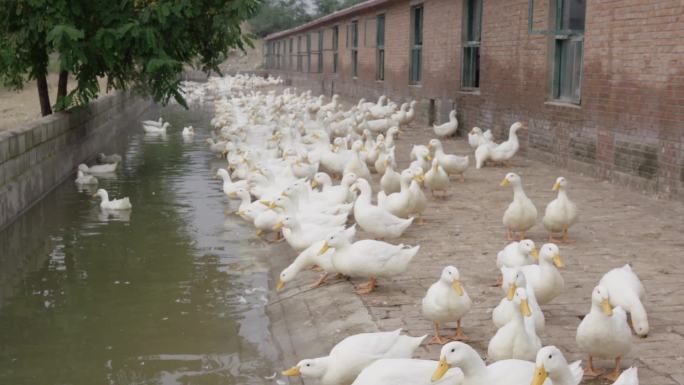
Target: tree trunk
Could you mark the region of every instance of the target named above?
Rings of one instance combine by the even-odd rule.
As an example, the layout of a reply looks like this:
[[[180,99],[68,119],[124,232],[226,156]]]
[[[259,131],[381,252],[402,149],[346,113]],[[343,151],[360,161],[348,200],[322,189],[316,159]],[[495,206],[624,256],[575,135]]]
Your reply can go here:
[[[67,93],[68,73],[68,71],[64,70],[59,71],[59,76],[58,85],[56,103],[59,104],[61,99],[65,97]],[[61,106],[60,109],[65,109],[65,106]]]
[[[49,95],[47,81],[45,72],[36,76],[38,93],[40,104],[42,116],[50,115],[52,112]]]

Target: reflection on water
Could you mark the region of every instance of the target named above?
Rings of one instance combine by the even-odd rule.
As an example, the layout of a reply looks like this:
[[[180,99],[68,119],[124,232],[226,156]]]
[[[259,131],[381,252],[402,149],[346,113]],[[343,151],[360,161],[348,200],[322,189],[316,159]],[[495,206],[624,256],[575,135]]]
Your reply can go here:
[[[115,177],[100,178],[99,188],[105,188],[113,198],[130,196],[133,211],[101,211],[98,199],[91,198],[94,189],[76,187],[70,178],[0,234],[0,384],[165,384],[253,384],[276,383],[265,378],[273,374],[272,363],[278,358],[269,335],[265,312],[267,279],[266,246],[253,241],[250,230],[235,216],[225,216],[227,202],[212,174],[221,163],[207,151],[204,141],[210,133],[200,128],[190,141],[180,135],[183,126],[208,127],[209,113],[169,108],[161,114],[173,124],[166,135],[146,135],[135,122],[121,123],[132,125],[128,134],[103,152],[123,154],[124,160]]]

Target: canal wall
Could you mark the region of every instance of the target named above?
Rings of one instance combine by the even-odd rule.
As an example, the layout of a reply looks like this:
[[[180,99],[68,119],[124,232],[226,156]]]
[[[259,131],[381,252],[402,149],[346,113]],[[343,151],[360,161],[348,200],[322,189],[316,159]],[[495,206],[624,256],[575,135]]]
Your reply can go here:
[[[138,116],[154,104],[150,101],[146,101],[125,92],[116,92],[102,97],[86,106],[75,108],[65,112],[59,112],[4,132],[0,133],[0,229],[4,228],[66,178],[73,176],[77,165],[91,159],[116,137],[129,128],[130,123],[122,117]]]

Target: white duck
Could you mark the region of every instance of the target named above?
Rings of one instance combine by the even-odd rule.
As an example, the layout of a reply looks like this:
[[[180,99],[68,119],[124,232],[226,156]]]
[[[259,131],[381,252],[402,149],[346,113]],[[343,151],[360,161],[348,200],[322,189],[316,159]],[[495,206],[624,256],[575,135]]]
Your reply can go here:
[[[429,169],[431,165],[432,158],[430,154],[430,150],[426,147],[422,147],[417,149],[415,153],[416,159],[411,162],[409,168],[416,168],[420,167],[424,171]]]
[[[558,269],[564,266],[561,259],[558,247],[552,243],[547,243],[540,248],[539,257],[539,263],[520,267],[521,271],[523,272],[528,283],[532,286],[537,300],[540,305],[545,305],[563,292],[564,288],[564,280]]]
[[[268,205],[261,202],[257,200],[252,202],[250,193],[246,189],[242,188],[238,188],[234,191],[231,191],[228,195],[229,198],[234,199],[240,199],[241,201],[236,214],[241,217],[245,216],[248,208],[251,208],[250,212],[254,215],[257,215],[266,210]],[[252,221],[255,218],[251,218]]]
[[[437,139],[431,139],[427,148],[434,149],[435,159],[437,159],[441,167],[450,175],[460,175],[461,181],[464,181],[464,173],[468,167],[469,163],[469,156],[459,156],[451,154],[446,154],[443,149],[442,143]]]
[[[420,183],[424,182],[424,175],[419,167],[411,170],[413,174],[413,179],[409,186],[409,202],[408,215],[414,217],[418,217],[417,225],[423,225],[425,222],[422,215],[427,206],[427,199],[421,188]]]
[[[537,216],[537,209],[530,199],[526,195],[523,189],[520,176],[514,173],[508,173],[502,181],[500,186],[506,186],[512,184],[514,192],[513,200],[504,213],[503,218],[503,223],[507,229],[507,240],[513,240],[513,232],[519,232],[520,239],[524,239],[524,233],[536,224]]]
[[[309,178],[315,175],[318,170],[319,166],[319,162],[311,162],[308,156],[305,156],[298,158],[291,163],[290,162],[290,167],[293,174],[296,178]]]
[[[497,361],[509,359],[534,360],[538,351],[541,347],[541,342],[536,333],[535,322],[530,309],[525,288],[520,287],[516,289],[513,300],[513,316],[505,325],[498,329],[496,333],[489,342],[488,349],[488,358],[493,361]]]
[[[346,276],[369,278],[368,284],[362,285],[358,293],[365,294],[372,292],[376,286],[376,277],[392,277],[405,271],[412,260],[419,250],[419,246],[412,247],[401,244],[395,245],[380,241],[370,240],[363,240],[351,243],[344,233],[338,231],[337,233],[330,235],[321,250],[321,254],[331,247],[335,249],[332,259],[335,269]]]
[[[470,346],[461,342],[450,342],[442,347],[438,366],[432,376],[432,382],[440,380],[447,373],[450,368],[455,367],[459,368],[463,373],[464,377],[461,385],[491,385],[495,384],[516,385],[530,385],[534,372],[535,365],[533,362],[515,359],[508,359],[495,362],[487,366],[483,361],[479,354]]]
[[[193,136],[195,134],[195,130],[193,126],[187,126],[183,128],[182,132],[182,136],[187,137]]]
[[[376,206],[371,203],[372,194],[371,187],[367,180],[360,177],[352,187],[352,191],[358,190],[360,193],[355,202],[354,207],[354,218],[361,228],[372,235],[379,238],[399,238],[413,222],[413,218],[403,219],[394,215],[383,208]]]
[[[542,222],[549,233],[549,241],[554,242],[553,233],[562,233],[562,242],[568,242],[568,229],[577,221],[578,215],[576,205],[568,198],[566,190],[568,183],[565,177],[558,177],[553,187],[553,191],[558,191],[557,198],[552,201],[547,205]]]
[[[501,270],[503,279],[502,284],[502,289],[505,294],[504,298],[500,302],[492,311],[492,319],[495,326],[500,328],[510,321],[513,316],[514,309],[513,298],[518,287],[524,287],[526,290],[528,302],[534,321],[537,334],[542,333],[545,327],[545,317],[536,299],[533,287],[529,284],[525,278],[524,273],[517,268],[512,268],[502,267]]]
[[[340,225],[328,226],[317,225],[302,223],[293,216],[286,216],[273,226],[273,230],[278,230],[282,229],[283,234],[288,244],[294,249],[300,251],[307,248],[317,241],[326,239],[331,234],[343,231],[344,227]]]
[[[622,373],[612,385],[639,385],[638,372],[637,367],[632,367],[622,372]]]
[[[500,268],[504,266],[510,268],[533,264],[538,257],[538,253],[534,242],[529,239],[525,239],[518,242],[512,242],[505,246],[497,255],[497,267]]]
[[[421,153],[425,153],[429,154],[430,152],[427,146],[423,145],[413,145],[410,154],[410,160],[416,160],[419,158],[419,154]]]
[[[533,379],[531,385],[543,385],[547,379],[551,380],[553,385],[577,385],[582,381],[583,375],[583,370],[581,366],[581,361],[576,361],[568,365],[567,361],[560,350],[554,346],[545,346],[538,351],[536,357],[536,366]]]
[[[509,130],[509,136],[507,141],[500,143],[497,147],[490,148],[489,153],[489,158],[496,162],[508,162],[517,152],[519,148],[519,143],[517,135],[517,131],[520,129],[526,129],[528,128],[519,122],[514,122],[516,123],[512,124]]]
[[[171,125],[169,122],[165,122],[161,125],[155,125],[143,124],[143,128],[146,133],[166,133],[167,128]]]
[[[291,281],[304,269],[313,266],[318,266],[324,270],[324,274],[312,285],[312,288],[318,287],[324,283],[329,275],[337,273],[332,262],[332,254],[335,249],[328,249],[324,254],[319,254],[320,249],[324,246],[325,240],[321,240],[314,243],[310,246],[302,251],[289,266],[284,269],[279,276],[279,279],[276,285],[276,292],[282,291],[286,283]],[[344,231],[344,235],[351,241],[354,237],[356,233],[356,225],[354,225]]]
[[[96,177],[92,175],[86,174],[81,170],[77,170],[77,178],[75,179],[75,183],[81,185],[97,185],[98,181]]]
[[[456,331],[452,339],[457,340],[463,340],[467,339],[462,330],[461,323],[461,319],[471,310],[472,302],[461,283],[460,273],[456,267],[452,266],[448,266],[444,268],[438,281],[431,285],[422,301],[422,314],[427,319],[434,322],[435,336],[430,343],[444,344],[448,340],[441,337],[439,330],[440,323],[457,321],[457,326]]]
[[[482,138],[482,130],[478,127],[473,127],[469,133],[468,134],[468,142],[471,148],[474,149],[478,149],[476,148],[480,145]]]
[[[601,278],[599,284],[603,286],[608,290],[610,297],[610,303],[614,306],[619,306],[624,309],[629,313],[634,330],[637,335],[645,338],[649,332],[649,324],[647,314],[643,303],[645,300],[645,290],[642,283],[632,269],[630,265],[627,264],[621,267],[612,269]]]
[[[365,162],[360,158],[360,153],[364,148],[363,141],[358,140],[353,143],[351,152],[353,152],[349,160],[345,166],[342,174],[346,174],[353,173],[359,177],[367,180],[371,180],[371,174]]]
[[[374,167],[377,173],[384,174],[386,170],[390,165],[396,169],[396,164],[394,154],[394,148],[387,149],[383,144],[380,145],[381,150],[376,161],[375,162]]]
[[[114,210],[129,210],[133,208],[128,197],[118,199],[110,200],[107,191],[103,189],[98,189],[96,193],[92,197],[100,197],[101,199],[100,207],[103,209]]]
[[[90,167],[85,164],[79,164],[78,170],[82,171],[87,174],[109,174],[115,172],[117,167],[118,163],[112,163],[110,164],[103,164],[90,166]]]
[[[458,121],[456,117],[456,110],[452,110],[449,115],[449,121],[444,123],[440,125],[433,125],[433,128],[436,135],[440,137],[446,137],[454,134],[458,127]]]
[[[437,361],[416,359],[380,359],[363,369],[352,385],[457,385],[461,384],[463,377],[463,373],[457,368],[451,368],[438,382],[433,382],[430,377],[438,363]]]
[[[398,192],[387,195],[382,191],[378,192],[377,198],[378,206],[385,209],[394,215],[403,218],[408,218],[409,214],[411,194],[409,190],[412,181],[414,177],[412,170],[406,169],[400,175],[400,191]]]
[[[432,166],[425,175],[425,185],[430,191],[433,196],[436,196],[436,192],[439,192],[441,197],[445,197],[448,188],[449,182],[449,176],[439,163],[438,159],[432,159]]]
[[[386,161],[387,166],[380,180],[380,184],[382,191],[386,194],[390,194],[401,191],[400,178],[401,180],[400,174],[395,170],[393,165],[394,161],[393,156],[389,155]]]
[[[317,378],[322,385],[346,385],[352,383],[363,369],[377,360],[385,358],[410,358],[426,336],[416,337],[401,335],[401,329],[389,332],[363,333],[350,336],[345,338],[332,348],[328,356],[303,360],[288,370],[281,373],[285,376],[300,376],[304,378]]]
[[[581,351],[588,354],[588,360],[585,376],[596,377],[603,373],[595,369],[592,361],[594,357],[615,359],[615,366],[614,371],[604,377],[615,382],[619,375],[621,358],[632,350],[632,338],[625,311],[620,307],[613,308],[610,303],[608,289],[600,285],[592,291],[590,312],[584,317],[577,330],[576,341]]]
[[[247,180],[241,180],[236,182],[232,182],[230,175],[227,170],[223,169],[224,168],[219,168],[216,173],[215,177],[216,179],[221,178],[223,181],[222,188],[224,193],[229,196],[233,192],[237,191],[238,188],[248,189],[249,187]]]

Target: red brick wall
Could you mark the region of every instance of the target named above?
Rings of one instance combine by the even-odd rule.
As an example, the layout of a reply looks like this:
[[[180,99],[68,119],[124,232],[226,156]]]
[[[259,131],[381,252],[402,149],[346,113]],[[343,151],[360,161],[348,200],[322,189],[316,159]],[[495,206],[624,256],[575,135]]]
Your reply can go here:
[[[375,98],[384,93],[397,100],[417,99],[420,103],[422,120],[427,121],[427,105],[432,98],[437,106],[437,120],[445,120],[451,107],[456,106],[461,129],[469,129],[474,126],[493,129],[498,140],[504,138],[511,123],[518,120],[528,122],[530,130],[522,139],[524,154],[668,197],[684,198],[684,6],[681,0],[593,0],[587,2],[581,101],[580,106],[550,101],[550,50],[549,37],[528,34],[528,0],[485,0],[482,19],[480,92],[463,92],[460,88],[461,56],[462,0],[424,0],[423,80],[419,86],[409,85],[410,6],[421,2],[397,1],[362,14],[334,21],[325,27],[326,48],[331,48],[331,26],[337,24],[340,28],[338,74],[332,74],[332,52],[325,51],[324,74],[299,74],[288,71],[273,71],[292,80],[294,84],[327,93],[334,92],[353,97]],[[375,45],[364,46],[364,20],[385,12],[385,82],[375,81]],[[359,19],[359,77],[351,78],[351,52],[347,42],[347,26],[352,19]],[[548,0],[535,0],[534,29],[548,28]],[[317,69],[312,58],[312,70]]]

